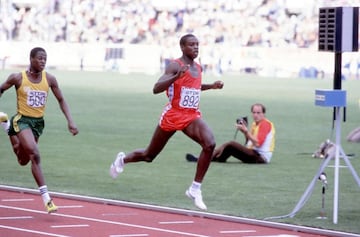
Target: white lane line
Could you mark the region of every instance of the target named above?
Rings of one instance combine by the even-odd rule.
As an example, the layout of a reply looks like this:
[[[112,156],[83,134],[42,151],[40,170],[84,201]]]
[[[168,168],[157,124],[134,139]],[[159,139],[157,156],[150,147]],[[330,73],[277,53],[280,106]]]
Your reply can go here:
[[[58,206],[58,208],[63,209],[69,208],[67,209],[74,208],[81,208],[84,206],[80,205],[69,205],[67,206]]]
[[[253,233],[257,231],[255,230],[232,230],[230,231],[219,231],[219,233],[224,234],[228,234],[243,233]]]
[[[68,228],[83,227],[89,227],[89,225],[87,224],[78,224],[76,225],[54,225],[50,227],[53,228]]]
[[[135,213],[103,213],[102,216],[136,216],[139,214]]]
[[[1,201],[6,202],[15,202],[30,201],[34,201],[34,199],[1,199]]]
[[[26,229],[13,227],[9,226],[0,225],[0,228],[8,229],[13,230],[20,231],[24,232],[31,233],[39,234],[47,236],[62,237],[71,237],[69,236],[61,235],[45,232],[38,231]]]
[[[193,221],[169,221],[165,222],[157,222],[160,224],[192,224],[195,222]]]
[[[141,225],[132,224],[121,222],[111,221],[93,218],[72,215],[57,213],[52,213],[51,215],[70,218],[84,220],[102,223],[124,226],[125,226],[142,229],[147,229],[147,230],[163,232],[170,233],[178,234],[184,236],[205,237],[210,237],[210,236],[191,233],[179,231],[174,231],[172,230],[153,227]],[[24,211],[48,215],[48,213],[47,212],[30,209],[15,207],[10,206],[0,205],[0,208],[5,208]]]
[[[111,235],[108,237],[137,237],[150,236],[147,234],[129,234],[125,235]]]
[[[32,216],[14,216],[12,217],[0,217],[0,220],[11,220],[30,219],[34,217]]]
[[[269,235],[255,236],[243,236],[246,237],[301,237],[297,235],[296,235],[278,234],[280,235]]]

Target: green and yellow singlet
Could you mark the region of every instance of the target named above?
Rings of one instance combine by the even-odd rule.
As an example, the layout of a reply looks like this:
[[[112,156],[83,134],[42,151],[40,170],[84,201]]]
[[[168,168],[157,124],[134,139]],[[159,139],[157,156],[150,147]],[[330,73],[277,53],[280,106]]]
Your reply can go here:
[[[41,81],[38,83],[34,83],[29,80],[27,76],[25,70],[22,73],[22,82],[20,86],[16,91],[17,95],[17,112],[22,115],[30,117],[39,118],[44,116],[45,106],[47,99],[49,87],[48,82],[46,76],[46,72],[44,71],[41,72]]]

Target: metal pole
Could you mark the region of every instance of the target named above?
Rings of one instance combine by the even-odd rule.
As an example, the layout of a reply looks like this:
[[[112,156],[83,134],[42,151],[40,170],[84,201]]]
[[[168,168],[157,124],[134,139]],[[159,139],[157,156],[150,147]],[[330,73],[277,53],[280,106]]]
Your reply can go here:
[[[339,162],[340,154],[340,143],[341,135],[340,116],[340,107],[336,107],[336,118],[335,122],[336,136],[336,141],[335,158],[334,177],[334,200],[333,219],[333,223],[337,225],[338,219],[338,203],[339,183],[339,166],[340,160]]]
[[[322,187],[322,204],[320,214],[320,219],[326,219],[325,204],[325,190],[326,186],[323,182]]]
[[[322,184],[322,204],[320,213],[320,217],[317,218],[319,219],[326,219],[325,213],[326,215],[325,208],[325,191],[327,187],[327,177],[325,173],[324,172],[319,176],[319,180],[321,180]]]
[[[340,111],[340,107],[334,107],[334,115],[333,113],[335,124],[335,137],[336,135],[335,141],[336,147],[335,152],[335,156],[334,179],[334,198],[333,219],[333,223],[337,225],[338,217],[338,203],[339,181],[339,159],[341,139],[341,126],[340,122],[341,118]],[[335,52],[335,63],[334,76],[334,80],[333,84],[334,90],[341,90],[342,86],[342,74],[341,70],[342,62],[342,53],[340,52]]]
[[[342,87],[342,74],[341,70],[342,62],[342,53],[340,52],[335,52],[335,63],[334,76],[333,89],[341,89]]]

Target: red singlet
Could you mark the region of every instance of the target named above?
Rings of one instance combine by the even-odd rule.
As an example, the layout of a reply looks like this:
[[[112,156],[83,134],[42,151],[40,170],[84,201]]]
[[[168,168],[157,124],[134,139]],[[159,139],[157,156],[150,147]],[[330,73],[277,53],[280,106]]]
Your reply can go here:
[[[187,127],[190,123],[196,119],[201,117],[201,113],[199,109],[200,96],[201,92],[201,83],[202,79],[201,74],[201,68],[199,64],[195,63],[198,73],[197,72],[198,77],[193,77],[190,72],[190,70],[188,70],[179,78],[167,89],[166,93],[169,99],[169,101],[165,107],[159,121],[159,124],[162,129],[166,131],[182,130]],[[178,62],[182,67],[185,64],[179,59],[174,61]]]

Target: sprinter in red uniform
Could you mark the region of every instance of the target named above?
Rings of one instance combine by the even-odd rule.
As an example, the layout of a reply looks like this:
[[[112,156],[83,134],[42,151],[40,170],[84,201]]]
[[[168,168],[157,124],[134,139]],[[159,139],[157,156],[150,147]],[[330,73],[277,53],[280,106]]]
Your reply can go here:
[[[166,91],[169,101],[164,109],[149,145],[144,149],[139,149],[129,153],[119,152],[115,160],[111,165],[110,170],[110,175],[115,179],[123,170],[124,165],[128,163],[141,161],[152,162],[162,150],[172,136],[179,130],[199,144],[202,148],[197,164],[197,168],[194,180],[185,193],[189,198],[193,200],[195,205],[202,210],[206,210],[207,208],[202,199],[201,186],[202,182],[210,164],[212,154],[216,144],[212,131],[201,117],[199,109],[200,95],[202,90],[215,89],[221,89],[224,83],[218,80],[211,84],[202,84],[202,73],[201,66],[194,61],[199,52],[199,41],[193,34],[186,34],[180,40],[180,47],[182,51],[182,57],[171,62],[166,68],[164,73],[155,84],[152,93],[157,94]]]

